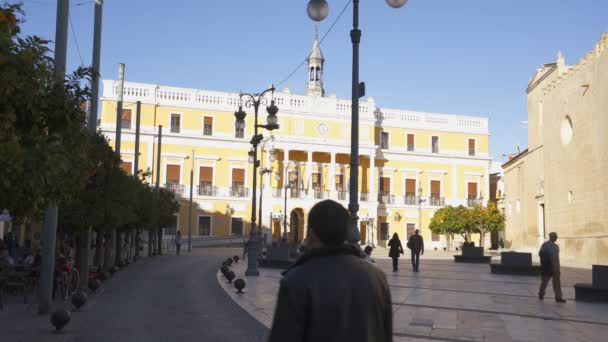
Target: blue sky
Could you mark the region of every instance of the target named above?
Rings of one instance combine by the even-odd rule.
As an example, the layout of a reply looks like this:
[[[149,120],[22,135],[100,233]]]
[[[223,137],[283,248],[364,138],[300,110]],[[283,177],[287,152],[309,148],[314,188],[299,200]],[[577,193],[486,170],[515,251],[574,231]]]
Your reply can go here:
[[[361,80],[366,82],[367,94],[374,97],[378,106],[435,112],[486,116],[490,117],[491,155],[500,162],[504,153],[511,153],[527,145],[527,131],[522,121],[527,120],[526,85],[540,64],[555,62],[558,49],[563,52],[569,65],[574,63],[592,48],[603,32],[608,31],[608,0],[516,0],[508,1],[486,0],[410,0],[406,7],[396,10],[387,6],[384,0],[361,0],[361,23],[363,34],[361,49]],[[312,45],[315,24],[306,15],[307,0],[170,0],[105,0],[102,42],[101,74],[103,78],[116,79],[118,62],[126,63],[126,80],[223,91],[258,91],[285,78],[306,56]],[[350,98],[351,66],[352,53],[349,34],[352,24],[352,11],[350,7],[323,43],[322,48],[326,59],[325,84],[326,92],[336,92],[339,98]],[[85,0],[71,0],[71,15],[74,32],[69,35],[68,67],[72,69],[81,64],[76,42],[85,65],[91,64],[94,2]],[[55,0],[23,0],[26,13],[24,33],[54,39],[56,4]],[[319,25],[320,36],[325,33],[348,0],[328,0],[331,15]],[[289,87],[293,92],[303,93],[306,77],[303,68],[279,88]]]

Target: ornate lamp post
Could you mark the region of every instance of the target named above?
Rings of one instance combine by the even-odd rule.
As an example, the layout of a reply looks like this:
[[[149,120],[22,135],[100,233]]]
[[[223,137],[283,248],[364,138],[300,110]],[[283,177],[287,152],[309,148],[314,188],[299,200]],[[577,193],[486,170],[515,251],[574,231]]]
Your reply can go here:
[[[243,104],[249,108],[253,107],[254,111],[254,135],[250,141],[252,148],[249,155],[253,160],[253,174],[252,197],[251,226],[248,244],[248,264],[245,276],[258,276],[259,272],[257,268],[258,251],[260,239],[256,224],[256,199],[257,177],[257,169],[260,165],[260,161],[257,158],[257,151],[259,143],[263,140],[263,135],[258,133],[258,128],[263,128],[271,131],[279,128],[277,114],[278,108],[272,98],[270,104],[267,108],[267,125],[258,125],[258,112],[260,105],[265,105],[269,102],[264,96],[269,93],[274,94],[275,87],[272,87],[260,93],[250,94],[242,92],[239,96],[239,109],[234,114],[236,119],[235,123],[235,127],[241,130],[245,128],[245,118],[247,114],[243,109]]]
[[[355,244],[359,239],[359,234],[357,224],[358,218],[357,213],[359,209],[358,196],[359,138],[359,98],[365,95],[365,85],[363,82],[359,83],[359,46],[361,38],[361,30],[359,30],[359,6],[360,0],[353,0],[353,28],[351,31],[351,39],[353,47],[352,86],[352,104],[351,133],[350,185],[349,202],[348,208],[351,216],[351,223],[347,238],[348,242]],[[327,17],[329,10],[329,6],[325,0],[309,0],[307,11],[310,18],[315,21],[322,21]],[[386,0],[387,4],[394,8],[399,8],[405,5],[408,0]]]

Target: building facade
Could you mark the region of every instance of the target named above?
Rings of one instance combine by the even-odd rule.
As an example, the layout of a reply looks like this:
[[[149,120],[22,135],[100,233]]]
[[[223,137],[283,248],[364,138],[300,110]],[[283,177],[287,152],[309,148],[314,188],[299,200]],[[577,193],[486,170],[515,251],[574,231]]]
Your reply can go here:
[[[428,228],[429,221],[436,210],[446,205],[472,205],[486,202],[489,192],[489,135],[488,118],[407,111],[379,107],[372,97],[360,102],[360,162],[359,173],[361,242],[383,245],[395,231],[403,237],[412,233],[414,229],[420,229],[429,246],[444,247],[444,237],[432,236]],[[141,101],[140,170],[151,169],[154,181],[159,125],[163,125],[161,151],[160,184],[171,189],[180,197],[182,205],[175,225],[184,233],[188,232],[189,187],[193,187],[192,235],[209,236],[247,235],[250,227],[252,166],[248,161],[249,141],[253,134],[252,108],[243,108],[248,112],[245,130],[236,130],[234,112],[239,107],[239,94],[125,82],[123,94],[121,153],[125,170],[133,173],[136,101]],[[313,205],[323,199],[334,199],[347,207],[349,195],[350,129],[351,101],[325,95],[323,80],[324,59],[316,39],[308,64],[306,96],[293,94],[287,89],[275,92],[273,97],[279,109],[279,129],[265,135],[260,154],[261,166],[266,171],[258,182],[258,195],[262,191],[261,224],[269,236],[276,240],[286,231],[291,239],[302,240],[306,232],[306,216]],[[105,80],[103,84],[101,131],[113,140],[115,136],[117,104],[117,81]]]
[[[606,204],[608,199],[608,180],[605,176],[608,171],[608,110],[608,33],[605,33],[593,49],[575,65],[566,65],[563,55],[559,54],[556,63],[542,65],[534,75],[528,86],[528,148],[503,165],[505,181],[504,204],[506,208],[506,237],[514,248],[538,248],[552,230],[558,233],[563,257],[586,263],[608,263],[608,212]]]

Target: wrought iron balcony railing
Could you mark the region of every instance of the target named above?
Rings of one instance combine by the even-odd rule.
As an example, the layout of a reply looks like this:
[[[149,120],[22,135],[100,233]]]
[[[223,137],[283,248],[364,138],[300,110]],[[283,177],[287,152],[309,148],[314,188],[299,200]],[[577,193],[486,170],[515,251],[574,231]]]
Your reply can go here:
[[[184,185],[175,183],[166,183],[165,186],[165,188],[172,192],[176,195],[181,195],[184,193],[185,187]]]
[[[408,194],[404,196],[404,204],[407,205],[419,205],[420,201],[420,197],[412,194]]]
[[[388,192],[383,191],[378,194],[378,200],[380,203],[389,204],[394,204],[394,195],[389,192]]]
[[[349,195],[347,191],[339,190],[337,192],[337,196],[338,200],[347,200]]]
[[[232,186],[230,189],[230,197],[248,197],[249,195],[249,188],[241,186]]]
[[[205,185],[199,185],[198,188],[198,195],[201,196],[216,196],[217,194],[217,187],[213,186]]]
[[[467,200],[467,206],[469,207],[473,207],[477,205],[483,205],[483,199],[481,198],[470,198],[468,199]]]
[[[445,206],[445,198],[443,197],[432,196],[430,197],[429,198],[429,205],[432,206]]]

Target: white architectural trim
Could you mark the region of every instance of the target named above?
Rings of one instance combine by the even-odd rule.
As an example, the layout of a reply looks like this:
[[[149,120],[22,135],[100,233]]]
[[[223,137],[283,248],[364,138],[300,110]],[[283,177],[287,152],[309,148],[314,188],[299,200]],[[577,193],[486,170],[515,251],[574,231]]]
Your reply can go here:
[[[219,156],[213,155],[197,155],[195,154],[194,158],[197,159],[208,160],[215,161],[219,161],[221,158]]]
[[[465,172],[464,174],[465,176],[476,177],[482,177],[483,175],[482,173],[476,172]]]
[[[404,173],[414,173],[419,174],[423,172],[423,170],[416,168],[403,168],[399,170]]]
[[[161,157],[164,158],[171,158],[180,159],[184,159],[189,156],[183,153],[163,153],[161,150]]]
[[[435,174],[444,175],[448,173],[447,171],[443,170],[424,170],[429,174]]]

